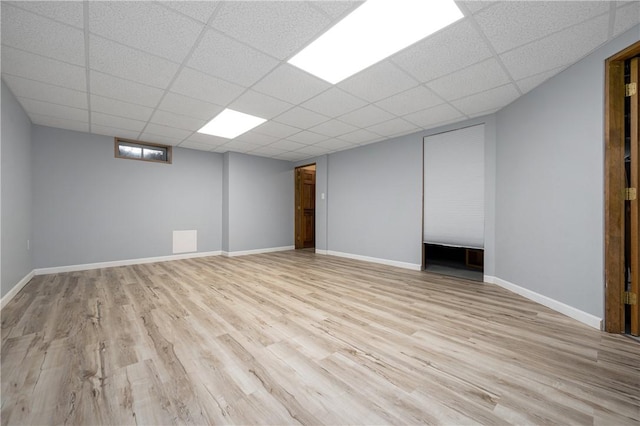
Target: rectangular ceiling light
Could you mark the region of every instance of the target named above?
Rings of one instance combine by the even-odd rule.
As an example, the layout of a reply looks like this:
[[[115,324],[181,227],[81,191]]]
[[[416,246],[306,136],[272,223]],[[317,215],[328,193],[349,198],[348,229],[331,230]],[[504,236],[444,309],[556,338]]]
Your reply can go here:
[[[200,129],[198,132],[215,136],[232,139],[240,135],[265,122],[266,119],[261,118],[229,109],[225,109]]]
[[[441,29],[462,18],[463,14],[453,0],[368,0],[287,62],[333,84],[337,83]]]

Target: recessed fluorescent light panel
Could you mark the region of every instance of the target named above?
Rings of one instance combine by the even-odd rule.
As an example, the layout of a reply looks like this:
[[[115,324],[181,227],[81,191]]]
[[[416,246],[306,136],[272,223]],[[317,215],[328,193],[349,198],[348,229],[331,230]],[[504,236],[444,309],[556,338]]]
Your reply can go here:
[[[453,0],[368,0],[287,62],[329,82],[335,84],[449,25],[463,17],[462,13]]]
[[[266,119],[261,118],[229,109],[225,109],[205,125],[198,132],[215,136],[232,139],[240,135],[265,122]]]

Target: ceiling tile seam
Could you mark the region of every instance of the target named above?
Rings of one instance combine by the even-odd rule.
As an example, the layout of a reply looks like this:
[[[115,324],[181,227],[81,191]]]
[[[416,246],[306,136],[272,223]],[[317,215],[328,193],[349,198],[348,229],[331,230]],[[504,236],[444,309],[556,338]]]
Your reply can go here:
[[[614,33],[615,25],[615,21],[617,8],[615,2],[611,2],[609,6],[610,7],[609,12],[609,18],[607,36],[607,40],[611,39]]]
[[[53,116],[48,114],[34,113],[30,113],[25,109],[27,113],[27,115],[31,115],[44,117],[58,120],[67,121],[80,124],[88,124],[87,122],[68,118],[62,118],[58,116]]]
[[[165,1],[154,1],[152,2],[159,6],[171,12],[181,16],[188,19],[197,24],[200,25],[206,24],[206,23],[195,18],[180,11],[176,9],[174,9],[167,5]],[[217,12],[219,8],[217,8],[212,12],[212,16],[217,13]],[[181,0],[184,1],[186,0]]]
[[[180,62],[161,56],[146,50],[135,47],[96,33],[94,33],[89,30],[88,32],[91,37],[94,38],[105,40],[122,47],[147,55],[152,56],[155,58],[160,59],[171,64],[180,65]],[[88,27],[88,22],[85,26]]]
[[[85,61],[85,75],[87,103],[88,121],[88,130],[90,134],[92,131],[92,116],[90,82],[90,57],[89,34],[89,0],[83,0],[82,6],[83,6],[84,34],[84,39],[85,47],[84,45]]]
[[[48,56],[29,50],[25,50],[25,49],[7,44],[3,42],[1,45],[18,51],[49,60],[51,60],[75,67],[79,68],[83,68],[83,65],[79,65],[76,63],[66,61],[56,57]]]
[[[459,6],[463,9],[463,11],[469,13],[468,17],[468,21],[483,41],[493,57],[497,62],[500,67],[507,76],[509,80],[520,96],[523,94],[519,87],[517,85],[515,80],[506,66],[498,53],[495,48],[486,35],[482,30],[475,18],[470,12],[466,5],[463,4]]]
[[[4,3],[3,7],[10,6],[22,10],[22,11],[57,23],[77,30],[83,30],[83,28],[78,26],[73,25],[67,22],[62,21],[54,18],[50,16],[46,15],[40,13],[20,6],[21,2],[15,1],[17,2],[7,3],[3,1],[1,2]],[[86,21],[83,21],[83,24],[86,24]]]
[[[191,47],[189,51],[182,61],[171,80],[163,90],[162,94],[145,125],[140,133],[138,137],[141,137],[144,133],[147,127],[151,122],[159,106],[170,91],[173,85],[184,68],[188,68],[186,65],[191,58],[194,52],[204,37],[204,36],[208,30],[208,26],[216,16],[222,5],[222,3],[218,3],[215,9],[207,21],[203,26],[198,36]],[[197,132],[193,132],[180,141],[177,145],[178,146]]]
[[[59,106],[63,107],[77,110],[82,111],[86,111],[86,109],[57,103],[43,100],[39,99],[34,99],[26,97],[18,96],[16,96],[17,99],[21,99],[30,100],[50,105]]]
[[[44,85],[76,92],[79,94],[83,94],[87,91],[75,89],[64,86],[59,85],[32,79],[33,78],[28,78],[21,75],[13,74],[2,70],[2,75],[7,76],[18,78],[31,82]],[[39,100],[32,98],[30,99]]]

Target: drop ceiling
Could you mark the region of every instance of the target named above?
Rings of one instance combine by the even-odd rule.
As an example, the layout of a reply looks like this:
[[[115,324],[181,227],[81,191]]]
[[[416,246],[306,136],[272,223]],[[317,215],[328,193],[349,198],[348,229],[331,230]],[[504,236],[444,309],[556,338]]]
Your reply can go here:
[[[218,1],[192,2],[2,1],[2,78],[35,124],[222,153],[231,151],[295,161],[371,143],[495,112],[640,22],[640,2],[576,1],[457,1],[465,17],[458,22],[335,85],[330,84],[288,64],[287,60],[362,3],[351,1]],[[232,140],[197,133],[198,129],[226,107],[267,119],[266,123]]]

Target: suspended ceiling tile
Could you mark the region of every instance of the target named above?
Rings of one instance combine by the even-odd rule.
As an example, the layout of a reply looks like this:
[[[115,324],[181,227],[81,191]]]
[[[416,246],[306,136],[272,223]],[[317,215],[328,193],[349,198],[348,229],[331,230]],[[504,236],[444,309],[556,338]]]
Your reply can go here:
[[[388,121],[378,124],[369,127],[368,129],[373,132],[384,136],[390,137],[415,132],[422,129],[414,124],[400,118],[395,118]]]
[[[293,105],[275,98],[252,90],[248,90],[230,104],[229,107],[234,110],[253,115],[266,119],[270,119],[292,108]]]
[[[17,97],[18,101],[24,108],[28,115],[33,114],[43,115],[63,119],[84,122],[88,122],[88,113],[86,109],[75,108],[57,104],[30,99]]]
[[[507,105],[520,96],[513,84],[508,84],[503,86],[491,89],[484,92],[472,95],[452,102],[453,105],[465,114],[471,116],[478,113],[502,107]]]
[[[516,81],[517,86],[523,94],[530,91],[544,82],[553,76],[557,74],[562,71],[566,67],[560,67],[554,69],[519,80]]]
[[[335,87],[333,87],[328,90],[303,103],[302,106],[308,109],[330,117],[335,117],[347,113],[365,106],[368,103]]]
[[[288,64],[282,64],[272,72],[266,76],[253,87],[254,90],[293,104],[299,104],[312,97],[317,95],[331,87],[330,84],[299,69]]]
[[[408,72],[421,82],[426,82],[458,70],[491,57],[492,53],[478,33],[468,20],[462,20],[411,46],[392,57],[392,61]]]
[[[360,129],[353,132],[341,135],[337,138],[353,144],[361,144],[373,141],[377,141],[381,139],[381,136],[368,130],[364,129]]]
[[[577,61],[605,42],[607,38],[609,16],[603,16],[575,26],[500,55],[501,59],[513,78],[518,80],[556,68],[569,65]]]
[[[282,154],[289,151],[282,149],[269,146],[263,146],[249,152],[249,153],[253,155],[266,156],[273,156]]]
[[[353,126],[338,120],[331,120],[313,127],[310,130],[312,131],[328,137],[334,137],[350,133],[358,129]]]
[[[190,116],[199,119],[208,121],[221,112],[224,108],[221,106],[172,92],[168,92],[164,97],[158,106],[158,109],[178,114]]]
[[[306,146],[297,150],[295,150],[295,152],[306,156],[317,156],[321,155],[326,154],[329,152],[326,148],[310,145],[311,146]]]
[[[203,72],[249,88],[265,74],[276,67],[280,62],[261,52],[213,30],[208,30],[189,59],[188,66]]]
[[[272,136],[279,138],[285,138],[293,134],[300,132],[300,129],[285,124],[279,123],[272,121],[268,121],[253,129],[255,132]]]
[[[33,114],[33,113],[28,116],[34,124],[39,125],[64,129],[84,132],[88,132],[89,126],[86,121],[78,121],[38,114]]]
[[[75,65],[85,65],[84,34],[83,30],[66,25],[8,5],[2,5],[2,46],[9,46]]]
[[[357,145],[338,139],[332,138],[334,139],[330,139],[314,144],[313,146],[322,148],[326,149],[330,152],[346,149],[355,148]]]
[[[380,101],[376,102],[375,105],[395,115],[403,115],[425,109],[426,108],[440,104],[444,102],[441,98],[431,90],[423,86],[418,86]]]
[[[274,118],[274,121],[290,125],[293,127],[306,128],[328,121],[330,118],[301,107],[295,107]]]
[[[319,142],[328,138],[328,136],[311,131],[304,131],[291,135],[287,137],[288,140],[304,144],[309,145]]]
[[[104,126],[95,124],[91,124],[91,133],[103,135],[113,137],[118,137],[128,139],[137,140],[139,132],[127,130],[121,128],[117,128],[108,126]]]
[[[62,23],[68,24],[82,29],[84,27],[83,2],[77,1],[66,1],[62,2],[46,1],[10,1],[12,2],[3,1],[3,5],[9,4]]]
[[[186,141],[194,143],[205,144],[214,147],[223,145],[230,141],[228,139],[219,137],[205,134],[201,133],[194,133],[185,140]]]
[[[163,1],[161,4],[201,22],[206,24],[220,2],[216,1]]]
[[[327,28],[331,22],[328,17],[305,2],[277,1],[233,1],[224,3],[213,20],[211,26],[227,34],[277,58],[282,60],[287,58],[298,51],[315,37],[319,33]]]
[[[120,117],[96,112],[92,112],[91,117],[91,124],[93,124],[115,128],[119,128],[135,132],[140,133],[144,127],[146,123],[142,121],[133,120],[128,118]]]
[[[235,140],[247,142],[252,143],[259,146],[263,146],[268,145],[279,140],[279,138],[250,131],[235,138]]]
[[[476,15],[475,19],[497,52],[501,53],[536,40],[609,11],[609,2],[601,1],[507,1],[499,4]]]
[[[191,49],[204,25],[173,11],[152,2],[144,2],[92,1],[87,3],[89,9],[90,27],[91,32],[121,43],[165,58],[177,62],[182,62]]]
[[[286,139],[282,139],[269,145],[269,147],[281,149],[289,151],[297,150],[302,148],[307,145],[301,143]]]
[[[164,89],[172,80],[178,69],[178,65],[165,59],[131,48],[97,36],[90,36],[90,65],[91,69],[129,80]]]
[[[466,6],[469,10],[471,12],[474,14],[486,8],[500,2],[496,1],[482,1],[478,0],[462,1],[455,1],[460,5]]]
[[[370,102],[374,102],[396,94],[418,85],[418,82],[390,62],[385,60],[370,67],[339,83],[338,87],[353,95],[366,100]]]
[[[615,18],[613,32],[612,36],[615,37],[630,29],[636,25],[640,24],[640,1],[633,1],[615,10]]]
[[[286,152],[282,154],[274,156],[273,158],[286,161],[298,161],[303,160],[309,157],[309,156],[298,151],[292,151],[290,152]]]
[[[310,2],[315,6],[321,9],[333,18],[340,18],[347,15],[353,11],[358,7],[364,3],[364,1],[345,1],[341,0],[337,1],[329,1],[324,0],[320,1],[314,1]]]
[[[339,117],[339,120],[358,127],[363,128],[386,121],[394,117],[393,115],[373,105],[369,105],[362,108]]]
[[[491,58],[461,70],[452,73],[434,80],[425,84],[433,91],[447,100],[452,100],[467,96],[471,94],[480,92],[509,83],[510,79],[496,59]]]
[[[222,146],[229,151],[244,153],[262,147],[258,144],[248,142],[235,140],[231,140],[226,144]]]
[[[155,107],[162,97],[163,91],[159,89],[106,74],[95,71],[90,71],[90,81],[91,93],[102,96],[111,98],[122,101],[150,107]]]
[[[98,112],[121,117],[142,121],[148,121],[154,109],[147,107],[117,100],[97,95],[91,95],[90,101],[92,112]]]
[[[406,115],[403,118],[425,129],[431,128],[440,123],[447,121],[456,120],[464,118],[461,112],[457,110],[448,104],[444,104]]]
[[[242,93],[244,89],[240,86],[234,84],[189,68],[183,68],[175,81],[171,89],[172,91],[183,95],[202,100],[206,102],[224,106],[228,104]]]
[[[196,131],[206,124],[206,121],[188,116],[160,110],[156,110],[151,118],[150,122],[180,129],[183,129],[192,131]]]
[[[84,68],[26,52],[6,46],[2,46],[2,71],[3,75],[10,75],[17,76],[37,81],[81,91],[87,91],[86,76],[86,72]]]
[[[182,140],[183,140],[192,134],[194,132],[190,131],[171,127],[153,123],[148,123],[144,130],[145,133],[155,135]]]
[[[83,109],[87,109],[87,93],[82,91],[74,90],[48,84],[15,76],[5,75],[3,79],[12,92],[17,97],[28,98]]]
[[[154,143],[175,146],[179,145],[182,141],[182,139],[173,137],[166,136],[147,133],[143,133],[138,139],[138,140],[150,143]]]
[[[186,140],[187,141],[183,141],[177,146],[180,148],[190,149],[194,150],[205,151],[210,151],[215,147],[210,145]]]

